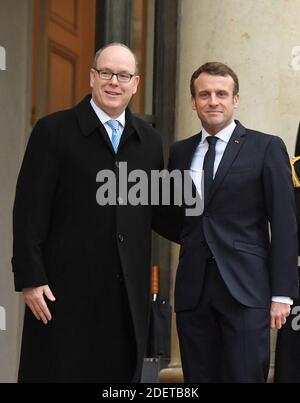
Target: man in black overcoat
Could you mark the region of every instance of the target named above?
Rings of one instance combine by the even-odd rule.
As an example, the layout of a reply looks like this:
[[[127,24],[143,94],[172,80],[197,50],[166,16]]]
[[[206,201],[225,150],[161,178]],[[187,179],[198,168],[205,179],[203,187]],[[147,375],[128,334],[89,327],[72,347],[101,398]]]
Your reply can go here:
[[[130,49],[121,44],[111,44],[97,52],[90,74],[92,96],[88,96],[73,108],[49,115],[38,121],[31,134],[17,183],[13,217],[14,244],[12,260],[16,291],[23,291],[26,304],[18,382],[139,382],[146,343],[149,313],[152,207],[148,205],[127,205],[116,192],[116,205],[102,205],[98,191],[104,184],[97,175],[107,169],[114,173],[118,185],[122,162],[126,162],[128,174],[137,169],[149,172],[163,168],[161,136],[148,124],[132,115],[127,105],[137,90],[139,78],[136,72],[136,60]]]

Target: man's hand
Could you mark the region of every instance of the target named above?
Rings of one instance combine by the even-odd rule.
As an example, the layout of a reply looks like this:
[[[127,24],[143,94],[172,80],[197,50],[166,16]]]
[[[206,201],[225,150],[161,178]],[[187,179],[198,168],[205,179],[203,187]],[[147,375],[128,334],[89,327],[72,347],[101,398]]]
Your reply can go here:
[[[44,324],[47,324],[52,318],[51,314],[45,301],[44,295],[51,301],[55,301],[55,298],[50,289],[48,285],[38,286],[40,287],[27,288],[23,288],[22,292],[24,296],[25,302],[32,312],[37,320],[42,320]]]
[[[291,307],[289,304],[285,303],[275,302],[273,301],[271,305],[270,313],[271,319],[271,329],[279,329],[286,323],[286,319],[289,315],[290,313]]]

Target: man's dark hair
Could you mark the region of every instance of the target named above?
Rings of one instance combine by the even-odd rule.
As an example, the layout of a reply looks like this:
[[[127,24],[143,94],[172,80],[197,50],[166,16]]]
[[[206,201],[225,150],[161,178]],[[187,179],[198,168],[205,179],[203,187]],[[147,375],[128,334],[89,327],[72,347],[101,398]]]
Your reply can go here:
[[[236,95],[239,91],[239,83],[238,78],[236,74],[231,68],[224,64],[219,62],[208,62],[199,67],[192,75],[190,82],[190,88],[191,94],[193,98],[195,97],[195,93],[194,82],[199,76],[202,73],[206,73],[210,75],[223,76],[223,77],[227,76],[231,76],[234,82],[233,96],[234,95]]]

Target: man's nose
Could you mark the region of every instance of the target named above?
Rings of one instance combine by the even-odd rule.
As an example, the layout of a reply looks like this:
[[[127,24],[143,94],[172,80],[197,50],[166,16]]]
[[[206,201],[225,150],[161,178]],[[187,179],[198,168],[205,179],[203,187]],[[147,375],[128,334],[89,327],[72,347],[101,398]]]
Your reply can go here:
[[[110,84],[117,85],[119,85],[118,78],[117,80],[117,75],[115,74],[113,74],[111,79],[110,80]]]
[[[213,105],[217,105],[219,103],[218,98],[216,95],[217,94],[211,94],[210,101],[210,105],[215,106]]]

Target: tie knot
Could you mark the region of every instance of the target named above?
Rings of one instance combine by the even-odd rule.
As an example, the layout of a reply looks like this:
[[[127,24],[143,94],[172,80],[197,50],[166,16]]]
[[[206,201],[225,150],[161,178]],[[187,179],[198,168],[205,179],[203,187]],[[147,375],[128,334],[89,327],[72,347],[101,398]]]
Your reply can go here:
[[[112,128],[110,129],[117,130],[119,129],[119,124],[118,120],[111,120],[107,121],[107,124]]]
[[[218,137],[214,136],[207,136],[206,139],[209,144],[209,148],[211,146],[215,146],[216,143],[218,139]]]

